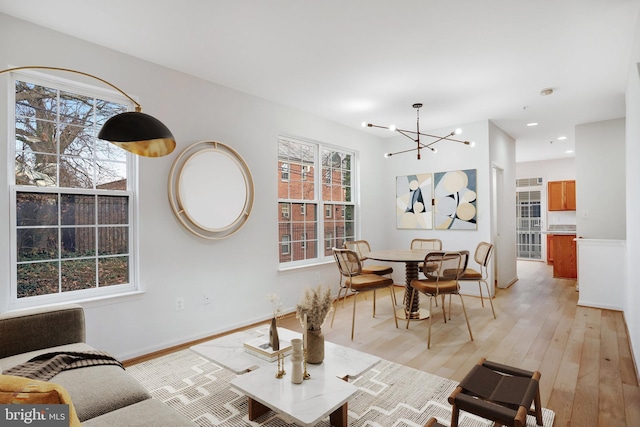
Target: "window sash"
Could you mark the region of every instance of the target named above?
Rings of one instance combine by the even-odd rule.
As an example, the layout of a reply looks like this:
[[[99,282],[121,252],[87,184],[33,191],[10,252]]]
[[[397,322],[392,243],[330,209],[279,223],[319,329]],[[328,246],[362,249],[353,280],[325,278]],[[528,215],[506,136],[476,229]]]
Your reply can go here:
[[[356,186],[356,153],[340,147],[334,147],[326,144],[284,137],[278,139],[278,165],[281,171],[284,164],[288,165],[288,183],[284,183],[279,174],[278,191],[279,214],[278,226],[279,262],[280,268],[293,268],[327,261],[332,255],[331,247],[342,246],[344,240],[355,240],[356,218],[355,190]],[[285,235],[290,239],[286,242],[289,252],[283,253]],[[290,213],[288,218],[281,214],[285,210]],[[347,221],[345,213],[348,209],[351,216]]]
[[[137,244],[135,231],[137,223],[137,198],[134,191],[137,187],[137,159],[128,153],[106,142],[96,139],[97,129],[92,127],[86,136],[96,147],[103,146],[111,151],[94,152],[91,158],[83,154],[61,153],[59,148],[50,154],[56,157],[56,165],[63,159],[91,159],[96,162],[105,161],[114,166],[125,179],[113,189],[100,188],[102,182],[114,182],[112,176],[103,181],[94,173],[91,186],[65,187],[56,170],[54,185],[38,186],[31,183],[16,183],[16,174],[10,174],[9,191],[10,215],[9,231],[11,243],[11,297],[9,305],[10,309],[122,294],[137,290]],[[56,224],[38,225],[18,225],[18,196],[24,197],[30,193],[49,194],[67,208],[78,208],[73,201],[76,196],[92,198],[97,201],[120,200],[126,211],[117,224],[99,215],[102,209],[96,208],[95,213],[96,219],[90,224],[64,223],[71,221],[58,213]],[[16,120],[26,120],[24,115],[16,116],[16,81],[60,91],[59,102],[63,93],[72,102],[75,97],[96,98],[122,107],[118,111],[131,110],[133,106],[130,101],[119,93],[31,71],[12,72],[12,88],[9,92],[10,105],[8,121],[10,132],[8,141],[16,141]],[[32,296],[18,296],[18,278],[25,267],[45,267],[44,263],[56,264],[58,292]],[[40,236],[44,227],[51,227],[51,236],[57,240],[46,245],[55,248],[55,255],[33,260],[21,259],[18,250],[18,234]],[[13,142],[9,146],[8,164],[13,172],[17,153],[30,153]],[[62,243],[76,245],[80,236],[85,239],[83,249],[93,245],[93,250],[79,256]],[[95,283],[105,286],[89,286],[82,282],[91,277],[90,273],[78,276],[79,271],[89,272],[91,268],[95,266]],[[107,278],[104,268],[104,263],[119,262],[119,268],[109,268],[108,272],[120,272]],[[117,241],[121,241],[120,245],[112,246]],[[104,245],[108,240],[110,246]],[[119,199],[108,199],[113,196]]]

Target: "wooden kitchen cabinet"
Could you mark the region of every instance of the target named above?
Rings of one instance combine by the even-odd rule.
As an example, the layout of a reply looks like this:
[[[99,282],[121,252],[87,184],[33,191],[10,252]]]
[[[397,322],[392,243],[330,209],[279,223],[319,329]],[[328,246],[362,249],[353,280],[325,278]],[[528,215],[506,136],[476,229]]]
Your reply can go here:
[[[553,262],[553,237],[555,237],[551,234],[547,234],[547,264],[552,266]]]
[[[564,181],[552,181],[548,182],[548,211],[576,211],[576,185],[575,180],[566,180]]]
[[[568,278],[573,279],[577,278],[577,253],[575,240],[576,236],[575,234],[566,235],[560,234],[555,234],[553,237],[553,276],[556,278]]]

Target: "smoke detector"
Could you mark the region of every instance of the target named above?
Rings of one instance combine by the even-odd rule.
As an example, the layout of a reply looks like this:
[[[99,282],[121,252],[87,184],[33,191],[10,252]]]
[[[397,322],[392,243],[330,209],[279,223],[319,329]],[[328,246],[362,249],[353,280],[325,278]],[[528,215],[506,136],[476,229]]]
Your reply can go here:
[[[551,88],[545,88],[540,91],[540,95],[543,96],[545,96],[553,94],[554,90]]]

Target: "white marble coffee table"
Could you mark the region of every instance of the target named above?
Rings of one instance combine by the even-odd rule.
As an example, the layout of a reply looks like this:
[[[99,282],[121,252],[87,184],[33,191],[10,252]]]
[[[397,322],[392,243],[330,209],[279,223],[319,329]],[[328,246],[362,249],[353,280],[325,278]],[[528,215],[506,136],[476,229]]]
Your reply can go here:
[[[247,395],[249,404],[249,420],[253,420],[271,409],[278,413],[281,417],[305,426],[313,426],[328,415],[332,426],[347,426],[347,400],[357,391],[356,387],[346,381],[351,377],[357,377],[380,361],[378,357],[325,341],[325,358],[322,364],[307,364],[307,370],[311,377],[300,384],[291,384],[291,378],[287,375],[280,379],[275,378],[277,363],[268,361],[252,355],[244,350],[243,343],[259,337],[268,336],[269,326],[262,326],[257,328],[232,334],[190,347],[193,351],[239,375],[230,384]],[[303,334],[279,327],[278,334],[280,339],[289,341],[294,338],[301,338]],[[288,356],[285,360],[285,370],[291,370],[291,363]]]
[[[353,385],[345,381],[332,376],[325,377],[311,373],[311,377],[300,384],[293,384],[288,376],[276,380],[273,369],[259,369],[231,380],[231,384],[246,395],[248,399],[248,420],[253,421],[269,410],[273,410],[288,422],[294,422],[304,426],[313,426],[329,415],[331,426],[346,427],[348,420],[347,410],[348,400],[358,389]]]

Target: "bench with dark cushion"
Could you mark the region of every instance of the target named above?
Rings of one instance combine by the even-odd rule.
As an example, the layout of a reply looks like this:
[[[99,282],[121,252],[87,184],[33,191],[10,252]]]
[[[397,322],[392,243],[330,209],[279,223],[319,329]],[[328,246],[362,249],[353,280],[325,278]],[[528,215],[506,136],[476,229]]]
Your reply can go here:
[[[448,399],[449,403],[453,406],[452,411],[451,427],[458,427],[459,410],[462,410],[493,421],[498,425],[504,425],[512,427],[526,427],[528,414],[535,416],[537,425],[543,425],[539,388],[540,372],[533,372],[489,361],[483,358],[470,371],[461,382]],[[530,409],[533,403],[535,409]]]

